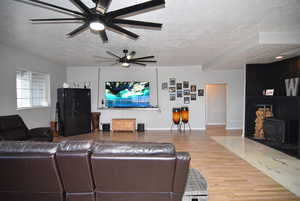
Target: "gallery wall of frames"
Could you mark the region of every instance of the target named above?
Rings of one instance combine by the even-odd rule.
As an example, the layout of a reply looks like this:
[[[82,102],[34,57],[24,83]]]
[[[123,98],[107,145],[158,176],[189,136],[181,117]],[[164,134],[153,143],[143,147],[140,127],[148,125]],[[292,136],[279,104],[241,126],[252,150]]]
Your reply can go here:
[[[183,102],[183,104],[190,104],[191,101],[197,101],[197,97],[199,98],[204,96],[204,89],[202,88],[197,88],[197,85],[194,83],[190,83],[190,81],[182,81],[175,78],[169,78],[169,81],[167,82],[163,82],[162,85],[162,90],[169,90],[169,100],[171,101],[182,100]]]

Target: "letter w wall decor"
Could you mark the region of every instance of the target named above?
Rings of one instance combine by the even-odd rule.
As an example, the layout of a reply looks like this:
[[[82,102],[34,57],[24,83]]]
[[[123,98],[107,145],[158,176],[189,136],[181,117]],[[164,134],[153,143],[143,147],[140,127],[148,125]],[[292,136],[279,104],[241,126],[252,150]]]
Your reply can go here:
[[[292,78],[290,79],[285,79],[286,95],[289,96],[297,96],[298,92],[299,78]]]

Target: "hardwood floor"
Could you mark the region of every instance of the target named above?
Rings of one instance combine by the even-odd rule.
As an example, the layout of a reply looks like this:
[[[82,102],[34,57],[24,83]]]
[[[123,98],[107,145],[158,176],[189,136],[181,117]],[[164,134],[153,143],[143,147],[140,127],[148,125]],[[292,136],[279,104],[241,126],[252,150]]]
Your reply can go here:
[[[175,144],[177,151],[186,151],[190,153],[192,157],[191,163],[191,167],[199,169],[208,181],[209,199],[211,201],[291,201],[300,200],[297,196],[287,190],[279,184],[239,157],[214,141],[208,136],[233,135],[241,135],[241,131],[225,131],[223,127],[209,127],[208,131],[195,131],[183,133],[164,131],[156,131],[141,133],[94,133],[69,137],[66,139],[84,139],[105,140],[128,141],[142,141],[169,142]],[[59,141],[67,138],[59,137],[54,140]]]

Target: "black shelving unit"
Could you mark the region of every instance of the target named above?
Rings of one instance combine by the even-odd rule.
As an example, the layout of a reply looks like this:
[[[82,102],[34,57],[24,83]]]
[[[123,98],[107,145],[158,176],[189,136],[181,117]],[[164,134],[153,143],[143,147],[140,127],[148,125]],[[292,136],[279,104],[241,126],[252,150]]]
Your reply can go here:
[[[90,89],[83,89],[59,88],[57,91],[57,95],[58,103],[57,101],[58,117],[58,126],[60,135],[65,136],[69,136],[87,133],[91,132],[91,94]]]

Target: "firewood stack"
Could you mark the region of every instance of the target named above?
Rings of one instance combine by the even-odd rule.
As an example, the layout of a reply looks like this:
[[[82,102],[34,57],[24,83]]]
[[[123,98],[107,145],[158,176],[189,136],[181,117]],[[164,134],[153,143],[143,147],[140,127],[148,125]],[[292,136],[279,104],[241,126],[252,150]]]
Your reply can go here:
[[[258,108],[256,112],[255,129],[255,138],[260,139],[264,139],[263,124],[265,119],[274,116],[273,113],[270,108]]]

